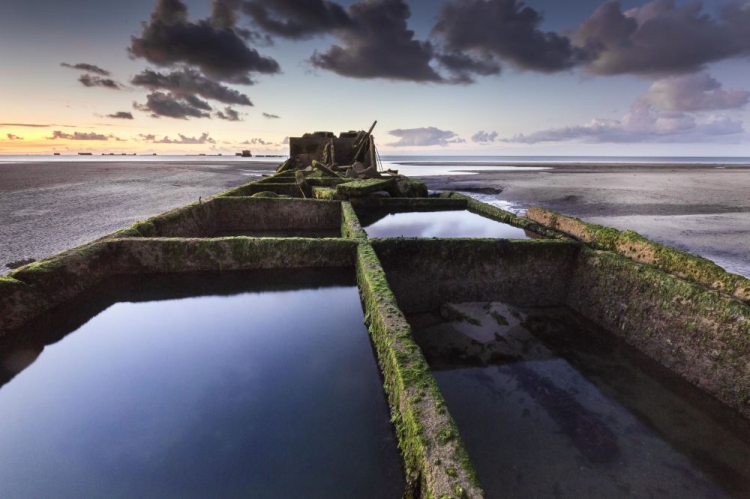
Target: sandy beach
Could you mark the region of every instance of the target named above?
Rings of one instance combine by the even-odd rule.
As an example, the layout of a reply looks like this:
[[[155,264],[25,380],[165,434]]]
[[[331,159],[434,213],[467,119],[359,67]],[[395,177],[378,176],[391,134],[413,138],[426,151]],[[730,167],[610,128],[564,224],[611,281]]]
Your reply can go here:
[[[471,190],[483,200],[508,202],[513,209],[522,210],[534,205],[540,205],[593,222],[622,229],[632,229],[650,238],[712,259],[732,272],[750,276],[750,169],[735,166],[719,167],[715,165],[638,165],[531,164],[523,166],[544,166],[550,169],[529,171],[482,171],[475,175],[422,177],[430,189]],[[8,265],[26,259],[39,259],[87,242],[146,218],[252,180],[276,167],[278,161],[252,162],[188,160],[184,162],[158,162],[78,161],[0,164],[0,273],[10,272]],[[486,163],[490,167],[500,163]]]
[[[228,188],[248,182],[277,166],[278,161],[264,163],[228,161],[224,163],[189,160],[184,162],[86,161],[22,163],[0,163],[0,275],[6,274],[15,263],[27,259],[40,259],[87,242],[146,218],[220,192]]]
[[[617,228],[634,230],[651,239],[709,258],[732,272],[750,276],[750,168],[710,165],[626,165],[544,164],[553,167],[549,170],[528,172],[519,171],[483,172],[469,176],[430,176],[422,179],[430,189],[486,190],[476,195],[485,200],[503,200],[520,210],[539,205],[592,222]],[[487,189],[500,192],[490,194]]]

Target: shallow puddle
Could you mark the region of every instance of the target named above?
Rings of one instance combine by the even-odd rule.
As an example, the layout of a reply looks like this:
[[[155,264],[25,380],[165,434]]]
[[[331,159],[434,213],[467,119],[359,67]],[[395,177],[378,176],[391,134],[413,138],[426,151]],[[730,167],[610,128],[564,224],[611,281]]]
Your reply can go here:
[[[368,236],[373,238],[386,237],[436,237],[447,238],[470,237],[526,239],[534,236],[522,229],[486,218],[466,210],[422,211],[399,212],[375,209],[356,210],[361,223]]]
[[[126,498],[247,497],[402,497],[404,481],[399,454],[352,272],[329,269],[312,271],[246,272],[119,278],[99,287],[80,300],[40,320],[18,340],[6,340],[0,351],[0,498],[54,497],[59,498],[106,497]]]
[[[457,424],[488,497],[664,497],[687,498],[746,497],[750,488],[750,425],[738,415],[619,340],[564,310],[524,310],[497,303],[446,304],[439,314],[421,314],[410,317],[417,340],[425,354]]]

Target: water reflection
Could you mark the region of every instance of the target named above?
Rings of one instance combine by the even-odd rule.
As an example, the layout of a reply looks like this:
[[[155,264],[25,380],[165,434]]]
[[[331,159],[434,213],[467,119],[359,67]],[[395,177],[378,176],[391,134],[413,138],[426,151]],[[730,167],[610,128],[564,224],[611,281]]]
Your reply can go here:
[[[1,347],[6,382],[0,391],[0,497],[400,497],[403,492],[402,470],[377,368],[362,316],[358,293],[350,271],[295,271],[293,277],[275,272],[247,272],[118,279],[97,289],[68,309],[80,314],[53,313]]]
[[[447,238],[472,237],[527,239],[533,236],[522,229],[486,218],[466,210],[418,211],[403,212],[375,209],[362,209],[356,211],[362,225],[369,237],[443,237]]]
[[[461,304],[450,314],[423,314],[410,317],[418,343],[422,347],[466,443],[488,497],[746,497],[750,486],[750,425],[738,415],[680,379],[639,352],[564,310],[520,310],[503,304]]]

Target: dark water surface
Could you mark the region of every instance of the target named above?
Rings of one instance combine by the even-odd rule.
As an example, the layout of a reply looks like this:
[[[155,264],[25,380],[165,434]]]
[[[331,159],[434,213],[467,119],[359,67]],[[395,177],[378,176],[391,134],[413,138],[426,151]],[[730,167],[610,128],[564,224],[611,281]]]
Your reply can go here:
[[[525,498],[538,497],[594,498],[645,497],[695,498],[750,497],[750,425],[738,415],[634,349],[566,311],[535,311],[493,307],[503,316],[498,322],[490,313],[470,323],[460,318],[448,323],[435,313],[410,317],[416,337],[427,358],[468,449],[488,498],[507,497]]]
[[[376,209],[361,209],[356,211],[359,219],[368,236],[373,238],[386,237],[435,237],[448,238],[471,237],[526,239],[532,237],[522,229],[486,218],[466,210],[419,211],[402,212]]]
[[[352,272],[331,271],[249,272],[116,279],[88,294],[87,298],[35,323],[21,340],[6,341],[0,353],[0,498],[53,497],[57,498],[316,497],[402,497],[404,481],[398,451]]]

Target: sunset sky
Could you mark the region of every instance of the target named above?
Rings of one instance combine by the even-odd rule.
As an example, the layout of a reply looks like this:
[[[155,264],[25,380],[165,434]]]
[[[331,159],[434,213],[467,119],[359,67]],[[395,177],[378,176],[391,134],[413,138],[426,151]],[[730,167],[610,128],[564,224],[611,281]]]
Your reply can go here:
[[[376,137],[382,154],[750,156],[750,111],[750,0],[704,2],[660,0],[651,1],[551,0],[380,0],[340,1],[312,0],[3,0],[0,12],[0,154],[91,152],[230,153],[243,149],[262,153],[285,152],[284,138],[309,131],[365,128],[377,118]]]

